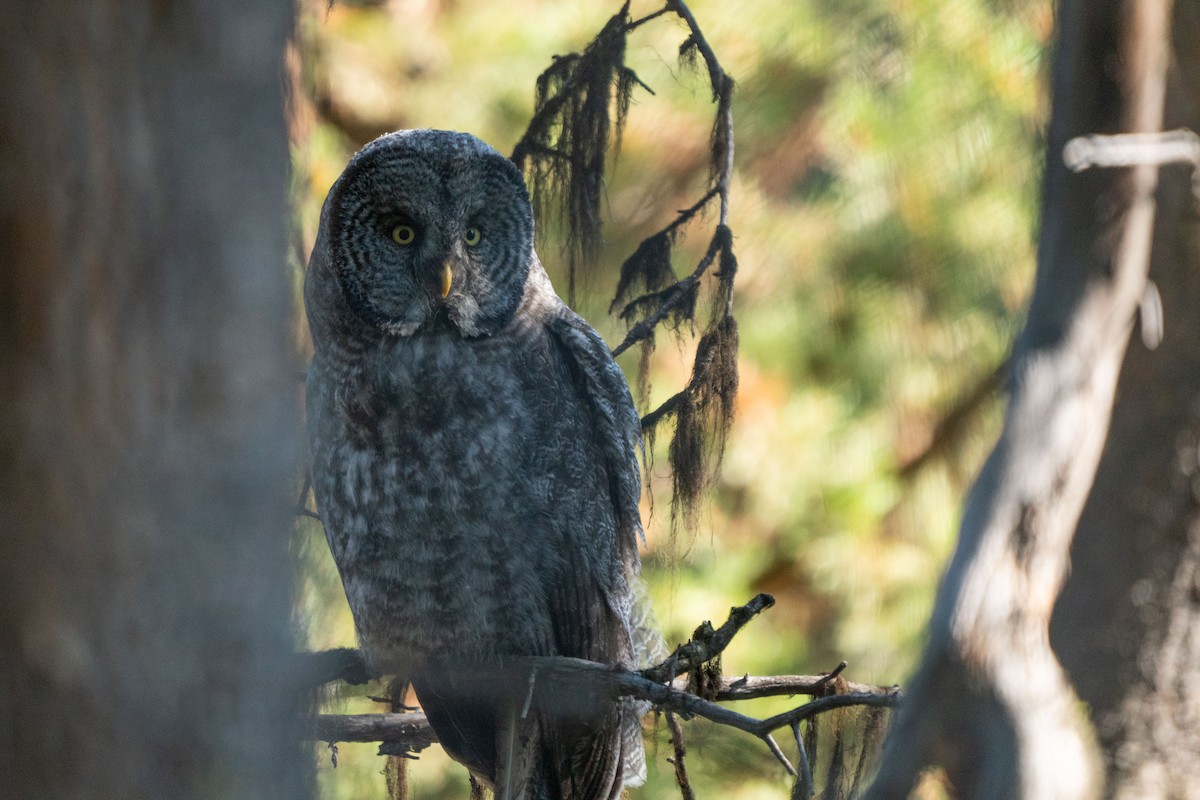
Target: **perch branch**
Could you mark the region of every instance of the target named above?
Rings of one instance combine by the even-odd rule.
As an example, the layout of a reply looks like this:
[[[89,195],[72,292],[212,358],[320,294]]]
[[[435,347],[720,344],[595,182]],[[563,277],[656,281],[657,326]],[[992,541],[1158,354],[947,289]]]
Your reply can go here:
[[[595,697],[629,697],[648,701],[658,708],[687,718],[702,717],[712,722],[741,730],[765,741],[773,732],[830,710],[852,706],[895,707],[903,696],[897,688],[867,687],[869,691],[823,696],[789,711],[762,720],[748,716],[703,699],[676,686],[657,683],[637,673],[582,660],[562,657],[542,657],[512,660],[488,672],[491,677],[503,671],[524,675],[536,669],[540,692],[557,698],[570,694]],[[417,741],[417,735],[436,738],[422,715],[411,713],[358,715],[319,715],[311,738],[324,741]],[[805,693],[799,684],[777,694]],[[804,678],[812,684],[820,684],[821,677]],[[353,722],[358,717],[366,718],[361,724]],[[748,695],[728,699],[750,699]],[[733,684],[742,679],[727,679]]]
[[[696,634],[659,665],[637,672],[566,657],[519,658],[464,671],[464,684],[492,697],[497,688],[521,691],[527,706],[545,711],[561,710],[561,704],[573,698],[591,698],[603,702],[625,697],[644,700],[670,715],[668,725],[676,714],[685,718],[699,717],[746,732],[762,740],[793,776],[798,773],[774,741],[773,732],[832,709],[853,706],[894,707],[901,697],[898,687],[879,687],[850,683],[841,677],[845,662],[826,675],[811,676],[723,677],[711,701],[691,693],[682,675],[713,661],[749,621],[775,602],[771,596],[762,593],[743,606],[732,608],[728,620],[715,630],[708,621],[698,627]],[[393,754],[414,754],[437,739],[423,714],[394,713],[359,715],[318,715],[311,729],[310,738],[331,743],[342,741],[383,741],[381,750]],[[303,655],[308,661],[306,673],[318,681],[366,677],[366,664],[358,650],[344,649]],[[766,719],[755,719],[719,705],[715,702],[798,694],[815,696],[813,701]],[[672,727],[678,781],[686,797],[688,785],[682,736]]]

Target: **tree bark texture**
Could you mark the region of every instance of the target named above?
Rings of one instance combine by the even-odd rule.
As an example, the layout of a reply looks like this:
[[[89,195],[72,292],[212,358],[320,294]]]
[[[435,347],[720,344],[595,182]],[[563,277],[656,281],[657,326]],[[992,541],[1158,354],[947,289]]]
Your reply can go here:
[[[869,798],[906,798],[923,766],[941,765],[958,797],[1051,800],[1095,797],[1099,773],[1094,738],[1049,643],[1048,623],[1068,566],[1068,550],[1105,441],[1117,378],[1138,303],[1143,294],[1154,213],[1155,167],[1068,172],[1061,155],[1072,137],[1094,133],[1151,132],[1161,129],[1169,0],[1062,0],[1059,11],[1037,277],[1027,323],[1014,348],[1008,408],[1001,437],[966,500],[958,547],[938,592],[924,659],[913,679]]]
[[[282,58],[294,11],[289,0],[243,3],[232,0],[8,0],[0,5],[0,343],[0,517],[4,525],[0,578],[0,798],[298,798],[309,791],[296,699],[288,690],[290,488],[296,462],[296,390],[289,327],[294,302],[285,266],[287,149],[282,94]]]
[[[1112,427],[1094,487],[1081,518],[1072,551],[1072,571],[1052,621],[1052,643],[1092,713],[1105,758],[1109,797],[1155,800],[1200,798],[1200,338],[1200,228],[1190,166],[1162,169],[1150,271],[1163,303],[1163,339],[1153,351],[1135,340],[1126,357],[1114,407]],[[1200,129],[1200,5],[1177,2],[1174,13],[1173,50],[1164,127]]]

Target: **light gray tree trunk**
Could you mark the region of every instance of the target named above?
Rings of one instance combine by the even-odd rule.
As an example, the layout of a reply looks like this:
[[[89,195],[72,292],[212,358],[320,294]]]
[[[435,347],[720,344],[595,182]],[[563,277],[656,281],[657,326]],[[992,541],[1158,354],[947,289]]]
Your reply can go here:
[[[287,148],[282,101],[282,58],[294,11],[289,0],[244,3],[236,0],[6,0],[0,4],[0,660],[0,798],[299,798],[309,791],[289,682],[289,488],[296,458],[296,384],[288,334],[293,295],[285,268]]]
[[[1155,166],[1070,173],[1063,162],[1064,145],[1073,137],[1095,133],[1156,132],[1161,124],[1170,0],[1061,0],[1059,10],[1037,279],[1026,326],[1014,348],[1009,402],[1002,434],[967,499],[957,551],[939,589],[924,658],[910,686],[869,798],[906,798],[923,766],[941,765],[959,797],[1067,800],[1093,798],[1099,789],[1098,753],[1090,727],[1049,644],[1049,619],[1068,567],[1068,549],[1106,437],[1117,378],[1138,303],[1143,295],[1154,214]]]
[[[1071,551],[1072,570],[1053,620],[1052,642],[1094,719],[1104,753],[1109,797],[1145,800],[1200,799],[1200,228],[1190,166],[1175,166],[1162,169],[1150,274],[1162,299],[1163,339],[1153,351],[1136,339],[1129,349],[1119,384],[1109,439]],[[1200,4],[1176,2],[1173,35],[1174,48],[1164,127],[1200,129]]]

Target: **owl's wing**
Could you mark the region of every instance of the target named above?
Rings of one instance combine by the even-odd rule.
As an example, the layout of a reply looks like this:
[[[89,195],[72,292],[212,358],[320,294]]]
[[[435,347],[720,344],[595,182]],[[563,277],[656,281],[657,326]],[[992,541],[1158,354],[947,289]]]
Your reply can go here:
[[[626,566],[638,564],[637,543],[642,534],[638,505],[641,483],[638,461],[641,444],[640,421],[623,374],[603,339],[579,316],[565,307],[547,323],[548,330],[571,374],[576,392],[591,417],[594,443],[602,457],[608,482],[607,489],[616,522],[616,542],[621,562]]]
[[[636,546],[642,533],[638,504],[641,486],[639,467],[640,422],[624,377],[603,340],[583,319],[563,305],[547,324],[550,340],[567,374],[577,402],[562,404],[575,407],[584,418],[580,427],[591,432],[591,442],[577,442],[588,461],[579,472],[586,508],[572,509],[577,515],[561,524],[567,575],[557,588],[554,626],[563,654],[606,663],[623,663],[630,667],[637,656],[637,633],[634,628],[633,588],[641,568]]]
[[[590,450],[601,463],[590,474],[597,475],[605,513],[584,515],[564,530],[566,574],[553,591],[554,633],[566,654],[631,667],[657,654],[646,643],[660,641],[650,626],[640,590],[637,544],[642,532],[638,506],[641,484],[638,460],[641,444],[640,421],[626,382],[603,339],[580,317],[562,305],[546,326],[556,354],[566,368],[579,406],[588,418],[592,441]],[[552,763],[570,766],[560,778],[573,782],[581,797],[618,797],[624,784],[639,784],[645,775],[640,723],[645,707],[625,701],[606,711],[607,721],[591,730],[567,734],[563,740],[547,743],[560,752]]]

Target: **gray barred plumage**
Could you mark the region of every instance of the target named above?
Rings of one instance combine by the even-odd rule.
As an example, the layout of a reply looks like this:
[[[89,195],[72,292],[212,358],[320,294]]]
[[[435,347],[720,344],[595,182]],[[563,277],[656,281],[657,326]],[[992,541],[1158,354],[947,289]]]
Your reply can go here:
[[[639,707],[631,703],[563,716],[546,713],[519,720],[509,701],[480,696],[477,682],[458,680],[456,668],[495,664],[506,656],[564,655],[628,667],[643,666],[660,653],[639,589],[639,421],[621,372],[601,338],[557,297],[533,249],[533,218],[523,178],[513,164],[473,136],[420,129],[381,136],[356,155],[328,194],[306,280],[305,299],[315,349],[307,386],[313,489],[365,653],[374,672],[409,678],[446,750],[507,797],[613,800],[644,776]]]

